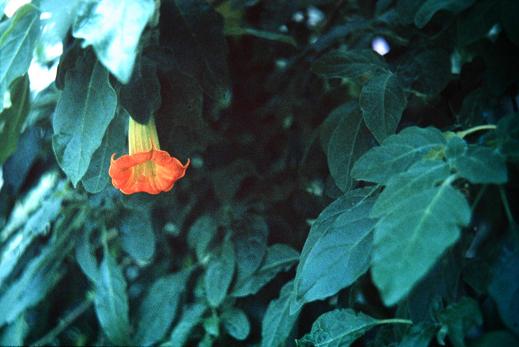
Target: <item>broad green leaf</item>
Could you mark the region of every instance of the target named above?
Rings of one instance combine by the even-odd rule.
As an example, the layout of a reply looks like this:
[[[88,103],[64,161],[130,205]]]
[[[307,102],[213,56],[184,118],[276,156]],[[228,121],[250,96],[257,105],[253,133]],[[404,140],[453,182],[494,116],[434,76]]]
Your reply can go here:
[[[423,160],[414,164],[405,172],[396,175],[390,178],[383,191],[379,196],[376,201],[371,212],[371,217],[380,217],[386,214],[393,212],[398,205],[398,202],[415,194],[421,190],[433,187],[438,183],[440,183],[448,177],[450,172],[448,164],[441,160]]]
[[[105,249],[103,261],[101,263],[97,280],[95,284],[95,310],[100,324],[104,332],[111,342],[116,345],[130,345],[130,326],[128,313],[129,309],[128,298],[126,288],[126,282],[121,269],[107,249]]]
[[[230,336],[238,340],[242,340],[246,339],[249,334],[250,330],[250,324],[248,319],[246,315],[242,310],[236,308],[232,308],[223,312],[221,318],[223,326]]]
[[[161,104],[161,88],[157,73],[157,67],[155,63],[143,55],[138,61],[131,78],[128,84],[122,85],[120,91],[120,102],[123,108],[127,110],[134,119],[141,123],[147,123],[149,119],[159,108]]]
[[[40,35],[40,23],[39,19],[40,13],[33,5],[27,4],[17,10],[14,16],[5,22],[0,31],[0,113],[4,108],[4,95],[14,80],[27,72],[31,62],[36,43]]]
[[[412,326],[397,347],[428,347],[437,329],[434,325],[423,323],[422,322]]]
[[[195,79],[208,96],[223,106],[227,106],[230,101],[231,93],[229,85],[229,75],[226,56],[227,48],[223,31],[223,20],[215,10],[204,0],[165,0],[161,6],[161,15],[169,18],[171,22],[165,23],[161,22],[161,26],[167,26],[164,30],[166,35],[161,35],[161,41],[172,50],[174,60],[179,70]]]
[[[203,215],[196,220],[191,226],[188,232],[187,239],[188,244],[195,252],[199,261],[203,261],[207,254],[208,249],[211,242],[216,235],[218,226],[216,220],[210,215]]]
[[[324,55],[312,65],[312,71],[325,78],[347,78],[357,82],[363,82],[387,70],[386,64],[380,56],[371,50],[366,49],[348,50],[341,49],[333,51]]]
[[[37,256],[29,260],[26,266],[22,270],[20,274],[0,295],[0,306],[2,310],[0,317],[0,326],[14,322],[23,312],[37,304],[46,297],[50,290],[56,285],[63,275],[62,262],[72,249],[75,243],[74,232],[78,232],[78,226],[75,221],[71,221],[67,217],[57,221],[53,229],[52,237],[46,246],[43,247]],[[80,216],[75,218],[80,219]]]
[[[298,340],[298,345],[303,346],[326,347],[348,347],[356,340],[365,334],[369,330],[378,325],[396,323],[410,324],[410,321],[395,319],[378,320],[360,312],[356,312],[350,309],[336,309],[336,310],[325,313],[318,317],[312,326],[311,332],[306,335],[300,340]]]
[[[263,217],[256,215],[247,216],[247,217],[236,226],[236,231],[233,236],[234,250],[236,261],[236,280],[241,281],[251,275],[259,268],[261,264],[267,249],[268,226]]]
[[[284,346],[298,318],[299,312],[290,315],[290,306],[291,292],[293,288],[293,282],[288,282],[283,286],[277,299],[271,301],[269,304],[262,321],[261,340],[261,347],[277,347]]]
[[[519,334],[519,283],[516,278],[519,278],[519,252],[516,247],[510,246],[511,241],[504,245],[502,250],[492,269],[492,278],[488,288],[488,292],[497,305],[498,310],[501,317],[506,326],[516,334]]]
[[[417,189],[413,194],[402,197],[394,203],[392,210],[378,221],[375,228],[374,247],[372,258],[372,277],[381,294],[386,305],[392,305],[404,298],[417,283],[431,268],[443,253],[459,239],[460,233],[460,227],[465,226],[470,222],[471,214],[470,206],[463,195],[452,187],[447,179],[441,186],[424,189]]]
[[[77,62],[75,69],[67,71],[66,77],[65,88],[58,101],[53,118],[53,124],[54,134],[52,140],[53,148],[60,166],[75,186],[86,173],[93,155],[101,144],[104,134],[116,111],[117,97],[108,80],[108,72],[89,54],[87,54]]]
[[[185,346],[190,336],[190,334],[194,327],[200,323],[203,315],[207,309],[207,305],[199,303],[195,303],[186,307],[182,315],[179,320],[178,324],[173,329],[170,339],[166,345],[170,347],[181,347]]]
[[[400,121],[403,112],[407,104],[407,99],[405,93],[397,76],[388,70],[370,79],[363,87],[360,96],[359,102],[365,124],[380,144],[387,136],[394,133]]]
[[[456,14],[466,9],[474,4],[475,0],[428,0],[422,4],[418,10],[415,15],[414,21],[415,25],[419,28],[423,28],[432,18],[437,12],[442,11],[448,11]]]
[[[440,151],[444,146],[446,141],[442,133],[436,128],[407,127],[399,133],[388,137],[381,145],[370,150],[357,160],[352,169],[351,175],[358,180],[362,180],[384,184],[393,176],[405,171],[413,164],[425,156],[436,151]]]
[[[127,83],[131,78],[135,62],[140,37],[145,27],[155,11],[155,2],[151,0],[127,0],[123,1],[113,0],[100,0],[98,1],[86,1],[81,3],[73,28],[72,35],[76,38],[84,40],[84,46],[92,45],[100,62],[115,76],[123,83]]]
[[[332,111],[331,116],[337,113],[341,114],[341,118],[332,134],[328,143],[327,154],[328,167],[331,175],[334,179],[335,183],[343,192],[347,192],[351,188],[352,182],[350,171],[354,162],[372,146],[373,141],[371,136],[359,111],[355,109],[351,109],[347,103]]]
[[[452,133],[452,137],[448,138],[447,144],[445,148],[445,157],[449,160],[454,160],[454,159],[459,157],[465,155],[467,150],[468,145],[467,142],[460,137]]]
[[[129,115],[124,109],[120,108],[113,120],[111,121],[100,146],[94,153],[87,171],[81,180],[83,186],[87,192],[94,194],[99,193],[105,189],[110,179],[108,173],[112,154],[120,154],[124,152],[125,148],[126,140],[125,136],[123,136]]]
[[[452,304],[439,313],[439,320],[442,325],[446,329],[449,339],[454,347],[465,347],[464,338],[465,336],[470,329],[483,323],[483,318],[477,302],[473,299],[469,297],[464,297],[459,301]]]
[[[145,264],[150,262],[155,252],[155,244],[156,240],[151,218],[150,212],[143,210],[130,210],[121,220],[120,228],[121,232],[121,244],[123,249],[136,261],[141,264]]]
[[[219,252],[215,254],[211,260],[210,260],[204,276],[204,282],[207,299],[211,307],[218,307],[225,297],[228,289],[232,280],[235,269],[235,256],[232,244],[229,240],[226,240],[218,250]]]
[[[298,311],[305,303],[325,298],[335,294],[342,289],[350,285],[368,270],[372,247],[373,230],[375,223],[369,216],[374,200],[368,196],[369,190],[361,189],[352,191],[335,201],[324,210],[313,224],[302,251],[294,282],[293,300],[291,304],[291,312]]]
[[[21,132],[22,127],[29,113],[30,103],[30,98],[29,81],[27,77],[22,77],[15,80],[12,84],[10,93],[11,95],[12,105],[8,109],[4,109],[0,114],[0,165],[15,152]]]
[[[509,39],[517,45],[519,46],[519,25],[516,14],[519,12],[519,3],[514,0],[501,0],[500,7],[500,14],[501,22],[506,33]]]
[[[498,142],[499,151],[507,158],[507,160],[516,162],[519,161],[519,116],[516,112],[512,114],[508,115],[499,120],[496,131]]]
[[[467,148],[465,153],[452,158],[451,164],[458,172],[460,176],[465,178],[472,183],[477,184],[488,184],[486,183],[502,184],[507,182],[508,178],[506,165],[504,157],[496,151],[490,148],[482,146],[472,145]]]
[[[93,283],[97,282],[98,275],[98,264],[97,259],[95,256],[94,249],[90,241],[90,237],[92,233],[94,225],[90,224],[83,230],[81,232],[78,239],[75,251],[75,256],[79,266],[83,272]]]
[[[162,339],[168,330],[175,317],[180,297],[186,287],[186,283],[190,274],[191,270],[185,270],[181,272],[161,277],[154,282],[141,302],[138,313],[138,321],[135,339],[138,345],[151,345]]]
[[[281,244],[274,244],[267,249],[266,254],[260,267],[258,270],[246,277],[236,280],[231,295],[235,297],[241,297],[257,293],[262,287],[273,279],[279,272],[288,270],[299,260],[299,253],[287,245]]]

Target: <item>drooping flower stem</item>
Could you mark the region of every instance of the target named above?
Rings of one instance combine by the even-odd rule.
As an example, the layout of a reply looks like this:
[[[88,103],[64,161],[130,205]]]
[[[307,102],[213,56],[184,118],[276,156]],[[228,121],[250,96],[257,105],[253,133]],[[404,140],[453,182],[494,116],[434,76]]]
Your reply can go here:
[[[128,136],[129,154],[131,155],[136,153],[145,152],[149,151],[153,149],[160,149],[157,131],[154,118],[152,116],[149,120],[148,123],[144,124],[139,123],[129,116],[129,127]]]

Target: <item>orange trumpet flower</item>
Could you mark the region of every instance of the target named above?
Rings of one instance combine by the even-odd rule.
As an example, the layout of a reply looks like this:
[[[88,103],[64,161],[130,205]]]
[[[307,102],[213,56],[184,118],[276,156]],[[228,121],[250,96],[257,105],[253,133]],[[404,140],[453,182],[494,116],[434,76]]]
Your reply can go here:
[[[129,151],[129,155],[124,155],[115,160],[115,152],[112,156],[109,171],[113,186],[125,194],[131,194],[140,192],[144,192],[150,194],[157,194],[171,190],[175,182],[183,177],[190,162],[189,159],[185,165],[181,163],[178,159],[169,155],[169,153],[160,149],[155,121],[152,117],[147,124],[141,124],[129,117],[129,129],[128,133]]]

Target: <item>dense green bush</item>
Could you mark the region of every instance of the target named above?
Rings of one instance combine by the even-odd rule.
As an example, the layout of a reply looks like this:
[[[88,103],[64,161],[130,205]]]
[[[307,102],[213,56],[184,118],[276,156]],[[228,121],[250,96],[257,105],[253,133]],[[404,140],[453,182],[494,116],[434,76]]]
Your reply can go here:
[[[519,344],[519,235],[516,200],[519,154],[519,3],[515,0],[212,0],[34,0],[0,23],[0,345],[34,345],[298,346],[511,346]],[[191,166],[171,191],[157,195],[139,194],[125,195],[114,188],[108,175],[111,153],[126,154],[128,116],[143,124],[155,118],[162,148]],[[39,77],[27,73],[32,66],[57,67],[56,80],[41,92],[33,88]],[[0,12],[12,2],[1,0]],[[52,53],[62,42],[63,54]]]

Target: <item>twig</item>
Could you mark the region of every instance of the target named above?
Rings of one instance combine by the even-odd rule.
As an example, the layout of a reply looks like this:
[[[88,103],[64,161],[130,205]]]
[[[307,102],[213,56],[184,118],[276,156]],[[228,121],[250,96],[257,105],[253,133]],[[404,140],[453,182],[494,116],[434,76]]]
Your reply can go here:
[[[93,302],[93,296],[87,296],[87,298],[79,305],[71,311],[50,331],[45,335],[35,342],[30,344],[32,346],[39,346],[48,345],[59,335],[71,324],[80,316],[84,313],[89,309]]]

